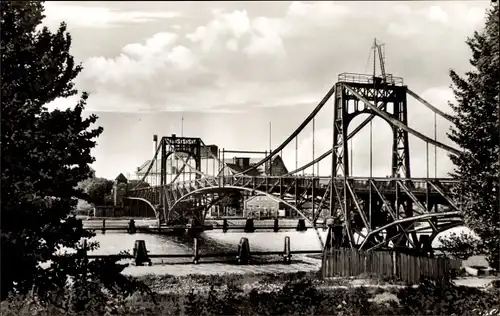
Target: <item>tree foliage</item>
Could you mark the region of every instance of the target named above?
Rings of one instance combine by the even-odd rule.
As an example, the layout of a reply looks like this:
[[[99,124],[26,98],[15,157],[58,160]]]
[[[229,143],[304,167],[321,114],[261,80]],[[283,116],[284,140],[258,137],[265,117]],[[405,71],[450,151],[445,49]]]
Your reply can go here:
[[[500,208],[499,199],[500,154],[499,143],[499,100],[500,86],[498,73],[499,69],[499,13],[498,4],[492,4],[486,15],[485,28],[479,32],[475,32],[466,42],[472,51],[470,62],[472,70],[466,73],[464,78],[460,77],[455,71],[449,71],[456,103],[451,105],[455,113],[454,118],[454,125],[448,137],[463,149],[459,155],[450,155],[455,166],[453,176],[460,180],[456,191],[466,225],[480,237],[488,254],[488,261],[492,267],[499,268],[499,228],[499,212]]]
[[[83,189],[84,193],[88,194],[87,201],[95,206],[98,205],[105,205],[106,201],[106,197],[111,196],[114,182],[104,178],[100,178],[92,177],[79,183],[79,188]]]
[[[218,204],[223,207],[229,207],[233,208],[238,209],[241,207],[242,196],[241,192],[237,191],[238,192],[232,192],[224,196],[217,204]]]
[[[83,191],[77,188],[77,184],[92,175],[88,165],[94,161],[90,150],[96,145],[95,140],[102,132],[102,127],[91,128],[98,118],[94,115],[84,118],[82,114],[88,95],[83,93],[80,100],[73,109],[48,111],[46,105],[57,98],[64,98],[77,94],[73,81],[82,69],[74,60],[70,53],[71,37],[66,31],[66,26],[63,22],[54,34],[45,27],[40,28],[43,17],[43,1],[1,1],[1,8],[1,124],[2,128],[1,139],[2,146],[1,201],[2,216],[1,225],[1,294],[3,299],[12,290],[26,293],[34,288],[42,290],[48,286],[65,284],[67,275],[74,274],[78,253],[62,257],[54,254],[60,247],[77,248],[81,238],[91,236],[74,217],[68,214],[76,206],[77,198],[84,198]],[[53,261],[50,269],[42,269],[38,264],[49,260]]]
[[[472,256],[477,255],[481,255],[486,250],[484,244],[482,240],[464,232],[459,233],[461,234],[453,233],[446,237],[439,238],[443,248],[447,249],[447,250],[453,258],[461,260],[466,260]]]

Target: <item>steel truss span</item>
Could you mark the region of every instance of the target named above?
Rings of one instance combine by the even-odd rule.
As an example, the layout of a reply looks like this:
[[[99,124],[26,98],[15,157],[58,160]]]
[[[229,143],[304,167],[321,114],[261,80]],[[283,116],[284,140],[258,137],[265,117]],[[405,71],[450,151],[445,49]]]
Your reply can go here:
[[[407,99],[408,94],[436,114],[450,121],[452,117],[436,108],[405,86],[402,79],[384,73],[383,77],[345,73],[340,75],[337,82],[294,132],[273,150],[266,151],[265,157],[256,163],[236,172],[229,167],[224,157],[208,148],[200,138],[163,137],[157,147],[153,160],[160,156],[161,164],[161,185],[143,188],[137,187],[128,192],[129,200],[143,203],[154,209],[158,218],[165,224],[182,224],[191,219],[203,225],[208,210],[228,194],[235,191],[244,191],[251,195],[266,195],[281,202],[311,223],[316,229],[317,223],[328,222],[329,228],[324,247],[348,247],[370,250],[386,247],[406,248],[424,252],[431,251],[433,240],[440,232],[463,224],[451,190],[457,182],[446,178],[412,178],[408,135],[412,134],[422,141],[455,155],[459,151],[408,126]],[[392,175],[386,178],[357,177],[350,174],[349,141],[376,116],[380,117],[392,127]],[[295,140],[296,148],[298,137],[320,112],[331,98],[334,111],[332,148],[302,166],[278,176],[270,176],[266,170],[259,176],[250,176],[264,165],[264,170],[283,149]],[[326,177],[298,175],[300,171],[316,166],[327,156],[332,156],[331,175]],[[171,181],[166,180],[167,159],[173,157],[180,160],[182,167]],[[365,120],[348,133],[348,125],[360,114],[370,114]],[[203,169],[202,153],[215,164],[212,170]],[[196,175],[194,179],[180,181],[179,176],[186,170]],[[143,179],[147,177],[153,165],[152,160]],[[194,161],[194,166],[188,162],[189,158]]]
[[[389,242],[400,247],[409,247],[419,249],[429,248],[433,238],[442,231],[461,224],[457,207],[448,194],[455,181],[447,179],[363,178],[354,177],[329,179],[324,177],[261,177],[228,176],[216,178],[204,178],[162,186],[137,189],[131,192],[133,197],[150,201],[157,205],[162,198],[172,203],[170,208],[165,208],[164,213],[157,215],[173,222],[194,218],[202,224],[209,208],[227,193],[236,190],[243,190],[259,194],[271,195],[287,204],[315,226],[323,210],[330,210],[330,193],[332,189],[332,182],[336,198],[333,215],[342,222],[349,222],[350,234],[342,233],[341,237],[330,236],[330,243],[333,240],[343,246],[355,247],[367,250],[387,246]],[[416,239],[416,233],[428,230],[432,238],[424,241]],[[191,201],[194,206],[189,210],[182,210],[182,201]],[[300,210],[306,202],[312,203],[313,208],[309,210]],[[355,208],[346,211],[345,206],[351,202]],[[349,220],[345,221],[345,213]],[[326,179],[328,184],[323,184]]]

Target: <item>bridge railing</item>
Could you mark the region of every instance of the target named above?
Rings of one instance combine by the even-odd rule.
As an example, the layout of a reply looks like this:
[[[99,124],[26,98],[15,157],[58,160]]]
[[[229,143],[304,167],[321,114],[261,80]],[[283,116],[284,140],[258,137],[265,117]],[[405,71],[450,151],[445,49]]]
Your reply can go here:
[[[269,176],[255,176],[251,177],[242,175],[244,176],[227,176],[215,178],[213,177],[201,178],[169,184],[165,186],[170,189],[183,188],[193,188],[217,186],[260,186],[266,183],[269,185],[275,185],[277,184],[285,186],[297,185],[301,187],[310,186],[313,181],[316,188],[323,188],[327,186],[331,178],[328,176]],[[380,189],[393,189],[398,181],[404,184],[411,184],[412,190],[425,191],[429,185],[429,181],[435,183],[439,183],[439,185],[444,191],[448,191],[458,181],[450,178],[437,178],[433,179],[423,178],[409,178],[367,177],[348,177],[347,180],[357,189],[369,189],[369,181],[373,181]],[[334,180],[337,185],[343,185],[344,177],[336,177]],[[151,190],[153,187],[147,187],[132,190],[137,192]]]

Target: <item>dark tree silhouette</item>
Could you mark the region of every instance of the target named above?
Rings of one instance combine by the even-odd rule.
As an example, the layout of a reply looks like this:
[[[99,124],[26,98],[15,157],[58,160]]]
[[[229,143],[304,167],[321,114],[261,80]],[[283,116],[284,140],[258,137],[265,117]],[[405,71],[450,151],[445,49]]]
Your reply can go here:
[[[500,158],[499,139],[500,128],[499,117],[499,95],[500,91],[499,62],[499,13],[498,4],[493,3],[487,13],[484,30],[475,33],[466,41],[472,52],[471,64],[473,69],[466,73],[464,78],[460,77],[454,70],[450,71],[456,103],[452,105],[455,113],[454,118],[454,125],[448,137],[463,149],[459,155],[451,155],[452,160],[456,167],[453,173],[454,177],[460,180],[456,192],[459,196],[459,202],[461,206],[466,225],[471,229],[481,238],[482,242],[476,246],[486,250],[488,255],[487,259],[492,267],[499,269],[500,228],[499,221],[500,211],[499,194]]]
[[[59,247],[78,248],[80,238],[90,236],[70,213],[84,193],[76,187],[79,182],[90,177],[92,172],[88,165],[95,160],[90,153],[95,144],[95,139],[103,132],[101,127],[91,128],[98,118],[94,115],[83,119],[82,114],[88,96],[85,92],[73,109],[48,111],[46,105],[57,98],[63,98],[77,94],[73,81],[82,69],[80,65],[76,65],[70,53],[71,37],[66,31],[66,26],[63,22],[55,33],[40,27],[43,17],[43,1],[1,1],[1,141],[2,146],[1,201],[1,291],[2,299],[12,290],[25,293],[33,289],[62,286],[66,281],[66,275],[73,274],[79,262],[75,258],[56,256],[55,252]],[[50,259],[53,263],[48,269],[42,269],[38,264]]]

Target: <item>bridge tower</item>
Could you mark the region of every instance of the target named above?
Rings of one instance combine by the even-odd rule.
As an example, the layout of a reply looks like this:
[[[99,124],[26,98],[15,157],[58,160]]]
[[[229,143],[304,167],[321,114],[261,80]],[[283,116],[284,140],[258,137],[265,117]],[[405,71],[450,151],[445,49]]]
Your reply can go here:
[[[183,153],[195,161],[195,170],[199,172],[195,174],[196,179],[201,178],[201,152],[202,142],[200,138],[184,137],[177,137],[175,133],[170,136],[164,137],[163,136],[160,142],[161,149],[161,170],[160,172],[161,204],[165,212],[168,208],[168,197],[165,191],[167,183],[167,159],[172,155]],[[164,214],[164,219],[168,218],[167,214]]]
[[[356,74],[340,74],[336,85],[334,105],[333,156],[332,174],[338,177],[345,177],[354,176],[349,174],[348,125],[357,116],[361,114],[369,114],[374,117],[378,115],[372,110],[359,98],[348,90],[344,84],[346,84],[363,98],[370,102],[389,115],[407,125],[407,102],[406,93],[407,87],[403,85],[403,78],[389,76],[390,81],[385,84],[383,78],[366,75]],[[392,156],[392,177],[402,177],[411,178],[410,167],[410,161],[408,137],[408,132],[397,126],[392,126],[393,137]]]
[[[361,204],[368,214],[377,208],[381,209],[381,205],[374,205],[372,201],[358,199],[350,193],[347,183],[353,175],[350,174],[349,157],[348,128],[353,119],[360,114],[368,114],[372,117],[377,116],[381,117],[388,122],[392,129],[392,178],[411,178],[408,132],[396,125],[390,123],[390,119],[397,120],[407,126],[407,87],[403,85],[403,79],[387,74],[382,77],[360,74],[344,73],[339,75],[335,88],[334,101],[334,119],[332,157],[332,182],[334,187],[330,195],[331,215],[335,217],[343,217],[348,235],[354,231],[348,226],[356,224],[356,214],[352,211]],[[399,200],[395,206],[395,201],[391,201],[395,210],[402,206],[407,216],[412,216],[412,202],[408,200]],[[367,106],[367,101],[389,116],[389,120]],[[342,184],[338,183],[339,178],[343,179]],[[346,237],[345,243],[347,247],[348,240]],[[369,225],[372,226],[371,215]]]

